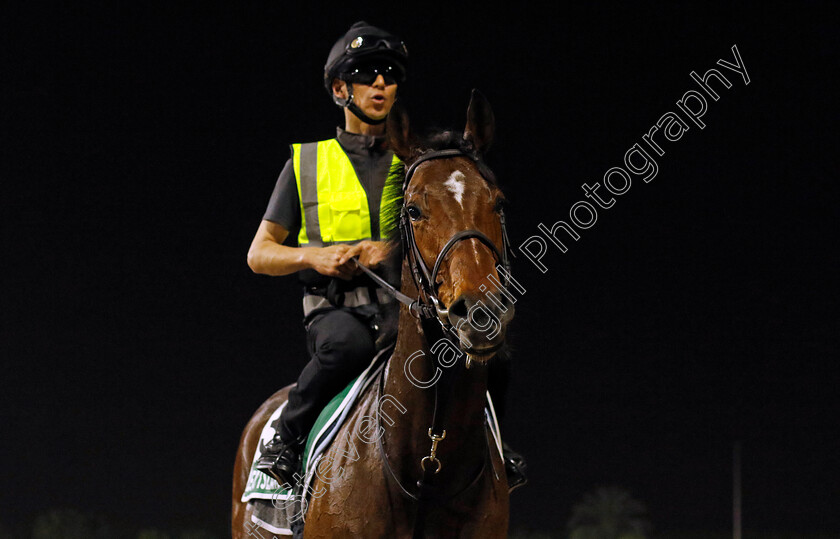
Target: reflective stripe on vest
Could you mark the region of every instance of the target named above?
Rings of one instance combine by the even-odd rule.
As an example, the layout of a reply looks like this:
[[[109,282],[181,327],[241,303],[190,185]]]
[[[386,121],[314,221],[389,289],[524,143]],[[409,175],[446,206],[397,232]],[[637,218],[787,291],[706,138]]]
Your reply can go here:
[[[345,242],[355,242],[372,237],[370,214],[367,196],[349,158],[336,139],[311,143],[293,144],[293,164],[301,207],[301,224],[298,240],[299,246],[324,246]],[[387,208],[394,202],[392,197],[386,197],[384,188],[380,208],[380,227]],[[400,162],[395,155],[391,164]]]

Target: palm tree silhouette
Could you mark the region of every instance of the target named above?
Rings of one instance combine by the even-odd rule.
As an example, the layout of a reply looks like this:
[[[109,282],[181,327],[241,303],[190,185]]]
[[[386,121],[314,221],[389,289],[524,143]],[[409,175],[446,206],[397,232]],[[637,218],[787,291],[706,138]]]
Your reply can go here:
[[[650,528],[645,505],[631,496],[629,492],[619,487],[612,486],[598,488],[586,494],[581,502],[573,506],[571,517],[567,526],[570,532],[570,539],[645,539],[646,533]]]

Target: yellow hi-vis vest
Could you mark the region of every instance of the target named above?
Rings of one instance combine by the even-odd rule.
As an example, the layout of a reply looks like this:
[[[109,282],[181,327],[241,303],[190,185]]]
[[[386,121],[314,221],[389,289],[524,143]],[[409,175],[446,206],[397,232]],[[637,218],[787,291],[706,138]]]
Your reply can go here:
[[[349,158],[336,139],[315,142],[292,144],[294,170],[301,207],[301,224],[298,240],[299,246],[321,247],[344,242],[355,242],[372,237],[368,199]],[[381,225],[386,212],[394,203],[394,196],[386,196],[386,192],[394,192],[384,186],[379,211]],[[392,165],[400,161],[394,155]]]

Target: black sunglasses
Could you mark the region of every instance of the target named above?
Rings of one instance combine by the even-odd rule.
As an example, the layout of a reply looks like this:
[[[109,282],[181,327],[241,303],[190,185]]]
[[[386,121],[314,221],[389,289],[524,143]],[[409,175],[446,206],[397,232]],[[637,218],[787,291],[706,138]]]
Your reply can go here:
[[[346,80],[352,83],[367,85],[372,85],[380,74],[382,75],[386,85],[390,85],[400,83],[404,81],[404,74],[401,69],[391,64],[368,64],[356,67],[346,75]]]

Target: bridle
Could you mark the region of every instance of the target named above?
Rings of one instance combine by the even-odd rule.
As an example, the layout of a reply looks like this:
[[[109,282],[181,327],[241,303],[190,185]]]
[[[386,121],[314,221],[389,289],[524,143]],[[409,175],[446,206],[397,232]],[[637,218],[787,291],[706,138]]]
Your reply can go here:
[[[477,239],[489,248],[504,269],[504,286],[509,285],[507,280],[510,273],[510,264],[508,256],[509,249],[503,211],[500,215],[503,241],[501,251],[488,236],[479,230],[469,229],[456,232],[445,244],[437,256],[431,272],[426,264],[419,249],[414,232],[414,226],[404,205],[400,217],[400,229],[415,283],[421,294],[417,301],[416,316],[436,317],[445,331],[451,328],[448,308],[444,308],[438,296],[437,275],[443,261],[448,253],[458,242],[473,238]],[[489,182],[492,174],[487,166],[479,159],[458,149],[448,149],[424,153],[407,168],[403,185],[403,192],[405,193],[416,169],[423,163],[431,160],[458,157],[466,157],[475,162],[483,178]]]
[[[366,267],[359,265],[366,273],[398,300],[408,306],[410,314],[421,320],[437,320],[445,334],[452,329],[448,307],[444,307],[438,296],[437,275],[443,261],[459,241],[475,238],[489,248],[504,271],[500,271],[502,287],[507,288],[510,282],[510,263],[509,254],[513,255],[510,247],[503,210],[499,210],[503,244],[501,249],[484,233],[475,229],[468,229],[457,232],[450,237],[438,254],[431,270],[425,262],[416,241],[413,223],[404,204],[399,219],[399,226],[402,242],[405,248],[414,281],[419,294],[418,298],[411,298],[400,292]],[[466,157],[474,162],[485,181],[492,183],[493,174],[481,159],[459,149],[445,149],[425,152],[406,169],[402,190],[405,193],[418,166],[429,160],[459,157]]]
[[[408,307],[410,313],[420,320],[426,339],[434,338],[435,334],[450,340],[452,327],[449,316],[449,309],[443,306],[438,296],[436,279],[442,263],[448,254],[459,242],[473,238],[477,239],[491,250],[496,258],[503,288],[508,288],[511,278],[509,252],[512,256],[503,211],[499,210],[503,244],[501,250],[483,231],[468,229],[457,232],[449,238],[437,256],[431,270],[425,262],[416,240],[412,221],[404,204],[400,212],[399,228],[403,245],[418,293],[418,298],[411,298],[396,289],[369,269],[359,264],[364,271],[389,293]],[[392,469],[381,438],[377,440],[387,474],[399,487],[403,494],[419,503],[414,523],[413,535],[415,539],[424,537],[425,519],[431,503],[443,501],[443,497],[437,492],[434,477],[441,469],[441,461],[435,457],[438,443],[447,436],[442,424],[454,388],[455,368],[449,367],[452,372],[436,383],[432,425],[427,431],[432,443],[430,454],[421,460],[422,478],[417,484],[418,490],[416,495],[402,483]],[[466,157],[474,162],[485,181],[492,183],[493,174],[481,159],[459,149],[445,149],[425,152],[406,169],[402,190],[405,194],[418,165],[431,160],[459,157]],[[461,490],[447,498],[454,498],[476,484],[485,471],[488,454],[474,478]],[[469,368],[469,356],[463,366]],[[380,391],[384,379],[380,379]],[[377,427],[381,428],[377,415]]]

